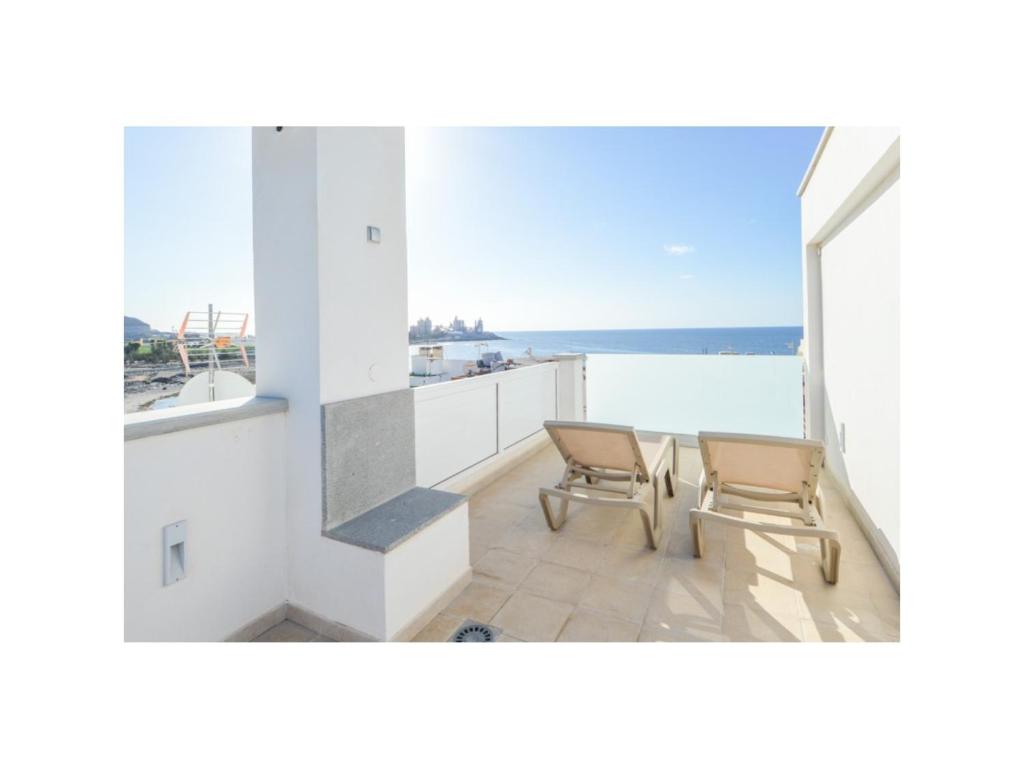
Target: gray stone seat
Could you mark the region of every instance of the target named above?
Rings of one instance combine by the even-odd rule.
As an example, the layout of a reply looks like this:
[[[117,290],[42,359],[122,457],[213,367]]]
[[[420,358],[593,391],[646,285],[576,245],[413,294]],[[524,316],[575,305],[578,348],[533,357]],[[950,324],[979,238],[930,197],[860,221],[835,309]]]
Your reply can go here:
[[[326,537],[348,544],[383,553],[387,553],[466,501],[466,497],[454,493],[418,487],[413,488],[339,525],[324,531]]]

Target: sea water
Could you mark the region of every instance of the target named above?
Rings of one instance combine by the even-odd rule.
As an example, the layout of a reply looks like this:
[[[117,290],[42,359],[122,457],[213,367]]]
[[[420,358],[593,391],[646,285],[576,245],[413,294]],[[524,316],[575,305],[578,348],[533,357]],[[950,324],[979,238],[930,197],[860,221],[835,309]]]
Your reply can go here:
[[[479,359],[482,352],[501,352],[505,358],[523,357],[531,349],[533,356],[547,356],[558,353],[653,354],[717,354],[727,352],[745,355],[795,355],[803,335],[802,326],[784,327],[655,329],[556,331],[494,331],[504,340],[483,342],[464,341],[440,342],[445,349],[445,358],[473,360]],[[417,354],[421,343],[410,345],[410,355]]]

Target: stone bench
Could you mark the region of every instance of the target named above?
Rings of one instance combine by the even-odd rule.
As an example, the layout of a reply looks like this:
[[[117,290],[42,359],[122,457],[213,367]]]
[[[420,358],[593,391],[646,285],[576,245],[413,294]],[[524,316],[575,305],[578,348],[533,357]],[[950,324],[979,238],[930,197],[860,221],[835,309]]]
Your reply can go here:
[[[471,578],[468,548],[469,528],[467,498],[458,494],[418,487],[414,487],[358,516],[323,531],[323,536],[339,549],[348,588],[363,595],[366,607],[371,613],[371,637],[384,640],[409,640],[468,584]]]

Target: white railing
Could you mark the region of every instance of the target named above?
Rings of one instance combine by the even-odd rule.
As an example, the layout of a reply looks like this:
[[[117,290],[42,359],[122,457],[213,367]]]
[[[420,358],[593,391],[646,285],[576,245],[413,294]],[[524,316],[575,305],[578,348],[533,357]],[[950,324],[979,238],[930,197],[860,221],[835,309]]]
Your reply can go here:
[[[803,437],[803,358],[799,356],[587,354],[586,367],[587,421],[632,425],[641,430],[693,435],[700,431],[722,431]]]
[[[416,483],[421,486],[431,487],[479,463],[499,454],[542,429],[544,420],[556,418],[558,397],[558,363],[550,362],[512,370],[415,388]]]

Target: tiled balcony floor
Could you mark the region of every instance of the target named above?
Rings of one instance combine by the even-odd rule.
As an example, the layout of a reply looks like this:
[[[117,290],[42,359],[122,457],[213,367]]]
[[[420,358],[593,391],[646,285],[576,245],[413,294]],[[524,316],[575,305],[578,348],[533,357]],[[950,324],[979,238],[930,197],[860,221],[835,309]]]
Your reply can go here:
[[[546,525],[537,499],[537,487],[556,483],[564,466],[553,445],[529,458],[470,499],[470,528],[473,581],[415,639],[421,641],[445,641],[466,618],[500,627],[502,641],[889,641],[899,640],[899,598],[838,493],[827,481],[823,488],[827,521],[841,532],[842,554],[839,583],[831,587],[823,579],[815,540],[763,534],[707,523],[708,554],[700,559],[693,558],[687,514],[695,503],[701,461],[697,449],[681,448],[679,492],[666,502],[665,529],[658,551],[646,549],[641,522],[635,512],[570,505],[569,521],[555,534]]]

